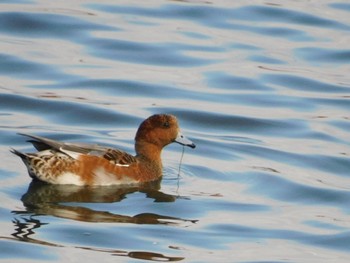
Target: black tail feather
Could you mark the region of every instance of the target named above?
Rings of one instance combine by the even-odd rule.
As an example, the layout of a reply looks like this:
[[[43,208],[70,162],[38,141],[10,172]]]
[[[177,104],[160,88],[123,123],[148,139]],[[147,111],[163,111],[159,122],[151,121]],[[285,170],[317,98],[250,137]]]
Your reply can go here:
[[[52,147],[42,142],[34,140],[27,140],[27,142],[30,142],[34,147],[36,149],[39,151],[42,151],[47,150],[52,148]]]
[[[11,148],[10,151],[12,153],[18,156],[23,159],[25,159],[29,156],[28,155],[19,151],[15,149]]]

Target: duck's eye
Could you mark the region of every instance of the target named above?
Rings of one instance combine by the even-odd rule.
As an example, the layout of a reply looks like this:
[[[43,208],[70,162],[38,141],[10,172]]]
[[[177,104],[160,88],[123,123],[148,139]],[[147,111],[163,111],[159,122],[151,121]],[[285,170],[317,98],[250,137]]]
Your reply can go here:
[[[163,124],[163,127],[168,128],[170,127],[170,123],[167,121],[166,120]]]

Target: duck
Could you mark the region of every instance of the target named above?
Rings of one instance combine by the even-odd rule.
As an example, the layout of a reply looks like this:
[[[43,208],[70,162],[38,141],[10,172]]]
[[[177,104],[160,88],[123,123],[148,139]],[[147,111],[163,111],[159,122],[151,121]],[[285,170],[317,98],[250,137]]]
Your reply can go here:
[[[162,178],[162,167],[161,152],[164,147],[174,142],[192,148],[197,146],[183,135],[180,130],[178,120],[174,115],[166,114],[155,114],[144,120],[140,125],[136,133],[135,140],[135,156],[121,150],[94,144],[62,142],[35,135],[20,133],[18,134],[30,138],[29,142],[36,148],[37,152],[33,153],[24,153],[15,149],[9,150],[14,154],[20,157],[26,166],[29,174],[32,179],[44,182],[49,184],[66,185],[94,186],[142,184],[158,180]]]

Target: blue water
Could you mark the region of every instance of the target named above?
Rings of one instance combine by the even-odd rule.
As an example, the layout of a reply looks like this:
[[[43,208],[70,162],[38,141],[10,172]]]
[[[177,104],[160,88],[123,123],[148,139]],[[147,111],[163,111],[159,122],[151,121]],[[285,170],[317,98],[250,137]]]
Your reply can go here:
[[[0,260],[7,262],[130,262],[153,261],[214,262],[350,262],[350,4],[346,1],[271,1],[265,2],[229,1],[94,1],[0,1]],[[183,149],[178,145],[170,145],[163,152],[164,177],[162,181],[142,188],[54,186],[32,183],[21,160],[9,152],[10,147],[25,151],[34,150],[17,132],[37,134],[64,141],[95,143],[117,147],[132,153],[135,132],[140,122],[151,114],[174,113],[179,119],[183,133],[197,144],[197,149]]]

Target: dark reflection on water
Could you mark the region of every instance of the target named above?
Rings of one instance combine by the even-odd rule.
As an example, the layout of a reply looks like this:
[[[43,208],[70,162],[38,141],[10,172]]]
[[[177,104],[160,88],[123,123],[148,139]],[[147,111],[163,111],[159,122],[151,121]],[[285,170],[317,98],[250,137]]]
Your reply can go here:
[[[84,207],[75,205],[76,203],[80,204],[87,203],[113,203],[122,201],[128,195],[137,192],[145,193],[147,198],[154,199],[154,202],[175,202],[177,198],[182,197],[167,194],[160,191],[160,181],[154,182],[137,187],[123,187],[117,186],[95,187],[84,187],[72,185],[52,185],[40,182],[34,181],[30,184],[27,192],[23,195],[21,199],[26,209],[25,211],[11,211],[15,214],[25,215],[26,214],[49,215],[57,217],[87,222],[114,223],[152,224],[176,224],[176,222],[191,222],[195,224],[196,220],[189,220],[150,213],[144,213],[133,216],[128,216],[115,214],[105,211],[98,211]]]
[[[28,189],[21,199],[26,209],[23,211],[11,211],[15,216],[13,220],[15,230],[12,236],[16,239],[20,241],[54,247],[63,247],[65,246],[40,240],[34,238],[36,230],[50,224],[41,221],[40,218],[46,216],[51,216],[73,220],[86,222],[101,223],[126,223],[131,224],[164,225],[175,226],[181,223],[186,223],[195,224],[198,220],[191,220],[152,213],[143,213],[132,216],[117,214],[106,211],[99,211],[89,208],[83,207],[83,203],[113,203],[123,201],[127,196],[136,192],[144,193],[146,197],[154,200],[154,202],[173,202],[182,197],[167,194],[160,191],[160,181],[150,183],[137,187],[119,187],[115,186],[101,187],[83,187],[71,185],[51,185],[36,181],[32,181]],[[149,251],[130,251],[107,249],[99,249],[91,247],[83,247],[77,246],[77,248],[99,252],[105,252],[115,256],[124,256],[132,258],[156,261],[178,261],[184,259],[183,257],[173,257]]]
[[[162,254],[158,253],[143,251],[129,251],[131,252],[120,250],[109,250],[93,249],[84,247],[80,247],[78,248],[99,252],[105,252],[110,254],[113,256],[121,256],[128,257],[136,259],[145,260],[158,261],[162,262],[167,261],[180,261],[186,258],[182,257],[174,257],[166,256]]]

